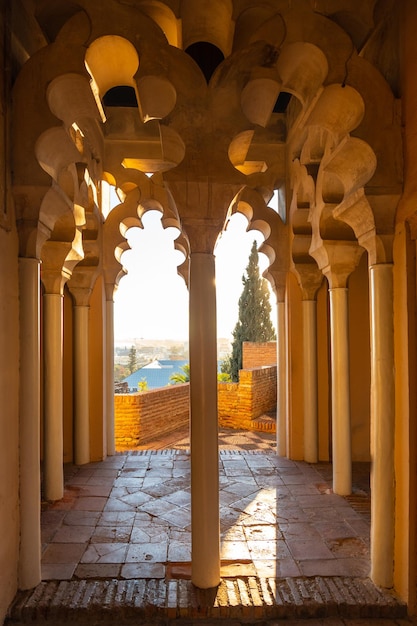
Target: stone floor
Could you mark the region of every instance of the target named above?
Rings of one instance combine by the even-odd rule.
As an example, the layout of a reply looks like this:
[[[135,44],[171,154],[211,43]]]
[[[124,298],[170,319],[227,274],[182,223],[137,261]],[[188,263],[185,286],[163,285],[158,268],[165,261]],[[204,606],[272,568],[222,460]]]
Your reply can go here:
[[[191,586],[190,481],[190,457],[188,453],[188,433],[180,432],[132,451],[119,453],[103,462],[65,468],[65,495],[62,501],[44,504],[42,514],[42,585],[30,595],[20,599],[14,608],[15,622],[31,606],[44,615],[65,602],[76,608],[78,602],[95,603],[101,612],[108,596],[113,609],[117,598],[123,598],[123,616],[127,619],[129,609],[162,606],[164,617],[250,619],[309,617],[404,617],[404,608],[388,593],[376,589],[368,579],[370,518],[369,467],[365,464],[353,465],[354,493],[349,499],[334,495],[331,488],[331,466],[327,464],[312,465],[279,457],[275,453],[275,434],[222,430],[219,440],[221,551],[221,585],[210,599]]]

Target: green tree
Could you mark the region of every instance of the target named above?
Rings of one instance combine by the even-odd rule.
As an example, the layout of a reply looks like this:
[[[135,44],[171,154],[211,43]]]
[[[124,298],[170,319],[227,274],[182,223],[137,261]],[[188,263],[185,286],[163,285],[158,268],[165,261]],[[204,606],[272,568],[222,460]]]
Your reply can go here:
[[[131,374],[135,371],[137,370],[137,356],[136,349],[134,345],[132,345],[129,351],[129,356],[128,363],[127,367]]]
[[[189,382],[190,378],[190,368],[189,364],[184,364],[186,365],[179,367],[182,371],[182,373],[178,372],[174,373],[170,377],[171,384],[177,384]]]
[[[254,241],[252,246],[246,273],[242,278],[243,290],[239,300],[239,311],[238,320],[233,332],[232,354],[230,360],[230,374],[233,381],[238,382],[239,371],[242,367],[242,345],[243,341],[258,342],[264,342],[276,340],[276,334],[271,321],[271,307],[269,297],[269,290],[267,282],[260,274],[258,260],[259,260],[256,241]]]
[[[148,390],[148,384],[146,379],[144,378],[142,378],[138,383],[138,392],[143,392]]]

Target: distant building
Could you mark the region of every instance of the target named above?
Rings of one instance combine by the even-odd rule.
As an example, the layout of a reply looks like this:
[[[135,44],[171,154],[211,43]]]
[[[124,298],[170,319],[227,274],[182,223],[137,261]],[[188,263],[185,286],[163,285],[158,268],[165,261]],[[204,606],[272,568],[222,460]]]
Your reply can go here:
[[[140,368],[124,379],[122,382],[128,385],[130,392],[138,392],[138,384],[146,381],[148,390],[164,387],[170,384],[170,378],[173,374],[182,373],[182,367],[188,363],[188,360],[159,360],[155,359],[150,363]]]

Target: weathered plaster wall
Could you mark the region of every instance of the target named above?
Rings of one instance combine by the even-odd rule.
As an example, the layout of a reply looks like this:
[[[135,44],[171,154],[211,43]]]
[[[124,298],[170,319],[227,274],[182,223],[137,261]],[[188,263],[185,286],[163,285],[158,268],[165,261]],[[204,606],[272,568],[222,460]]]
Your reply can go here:
[[[19,539],[19,466],[18,445],[19,421],[18,404],[19,382],[19,351],[18,266],[17,262],[18,254],[16,231],[6,231],[0,227],[0,372],[0,439],[2,446],[0,457],[0,519],[1,538],[0,547],[0,623],[2,623],[7,609],[15,594],[17,587]],[[0,204],[0,213],[4,207]]]
[[[351,423],[352,445],[352,461],[370,461],[370,334],[369,313],[368,260],[365,252],[358,267],[349,278],[349,326],[350,368],[349,372],[350,380]]]
[[[303,439],[304,402],[303,383],[303,351],[301,338],[302,334],[302,307],[301,292],[294,274],[289,273],[287,283],[287,317],[286,321],[287,327],[287,370],[288,374],[287,403],[288,410],[287,433],[287,457],[296,460],[304,460]]]
[[[96,461],[103,460],[106,455],[105,404],[105,393],[106,387],[104,362],[106,341],[105,334],[105,296],[103,286],[103,281],[99,277],[94,287],[90,302],[89,332],[90,334],[90,360],[89,365],[90,387],[90,395],[89,399],[90,407],[90,449],[91,461]]]

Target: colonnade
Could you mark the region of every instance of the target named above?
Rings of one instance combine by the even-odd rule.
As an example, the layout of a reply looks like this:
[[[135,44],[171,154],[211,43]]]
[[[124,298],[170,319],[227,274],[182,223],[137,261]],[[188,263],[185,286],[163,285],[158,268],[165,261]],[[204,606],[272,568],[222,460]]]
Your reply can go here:
[[[216,587],[220,579],[217,386],[215,259],[213,254],[197,252],[190,255],[189,291],[190,297],[190,364],[192,529],[192,575],[194,584],[202,588]],[[394,480],[393,436],[394,422],[393,283],[391,264],[373,265],[369,270],[371,346],[371,430],[372,478],[372,526],[371,530],[372,578],[385,587],[392,584],[392,565],[394,526],[393,484]],[[34,522],[39,516],[40,456],[40,297],[39,262],[34,259],[21,259],[20,266],[22,355],[21,366],[25,388],[21,393],[21,506],[22,526],[21,551],[21,587],[30,587],[40,581],[40,525]],[[63,297],[61,293],[49,293],[45,290],[42,300],[43,372],[43,487],[46,500],[59,500],[63,495],[63,385],[62,381]],[[329,288],[333,437],[333,488],[335,493],[346,495],[351,492],[351,463],[348,317],[348,289],[344,287]],[[75,424],[74,460],[78,464],[89,463],[88,406],[88,306],[74,306]],[[304,394],[305,399],[304,448],[305,460],[314,464],[318,459],[316,300],[304,300],[303,305]],[[292,456],[286,445],[288,372],[285,367],[286,359],[285,301],[277,303],[278,321],[278,361],[277,450],[279,455]],[[113,399],[113,302],[109,297],[106,302],[107,406],[104,414],[107,445],[104,455],[114,453]]]

